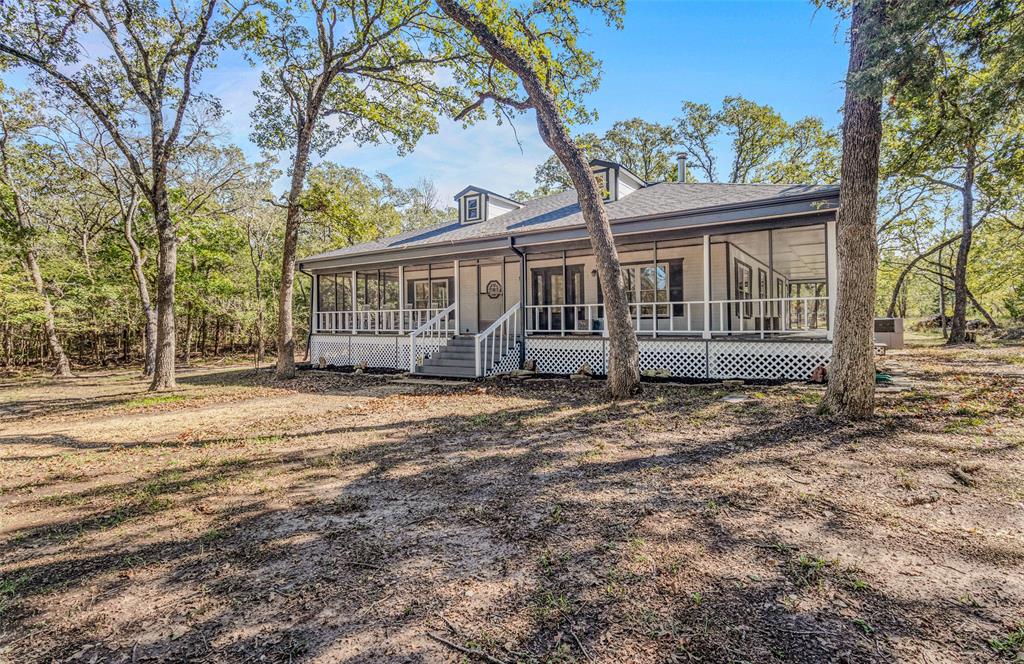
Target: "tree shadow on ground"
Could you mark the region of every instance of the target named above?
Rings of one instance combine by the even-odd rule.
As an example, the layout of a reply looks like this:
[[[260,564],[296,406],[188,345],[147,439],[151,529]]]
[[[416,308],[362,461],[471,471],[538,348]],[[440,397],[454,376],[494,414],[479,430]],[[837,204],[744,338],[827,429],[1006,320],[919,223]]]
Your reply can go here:
[[[9,578],[19,579],[14,604],[4,607],[3,620],[21,632],[10,654],[33,660],[65,659],[91,644],[86,656],[102,661],[162,658],[177,661],[294,661],[321,657],[335,661],[438,661],[452,654],[424,635],[428,630],[511,661],[661,660],[699,658],[707,661],[890,661],[904,656],[895,644],[935,640],[935,620],[995,621],[984,607],[950,607],[944,597],[913,599],[895,593],[870,571],[852,569],[804,547],[818,537],[857,538],[878,518],[842,508],[833,497],[818,496],[766,511],[758,499],[773,488],[757,473],[878,437],[914,421],[851,426],[811,417],[803,410],[750,417],[746,410],[719,405],[716,390],[657,389],[650,400],[607,404],[590,388],[549,385],[527,390],[497,386],[492,393],[526,395],[534,404],[492,413],[400,418],[384,423],[332,424],[291,436],[225,463],[199,461],[61,495],[79,513],[16,532],[1,547]],[[56,597],[87,589],[92,599],[75,620],[33,628],[35,615]],[[209,516],[213,528],[164,530],[194,510]],[[245,437],[191,441],[182,450],[223,445],[230,453]],[[801,537],[789,534],[793,526],[824,507],[833,508]],[[137,616],[117,612],[119,600],[160,597],[159,602],[136,605]],[[721,479],[728,470],[750,478],[736,486]],[[371,442],[348,446],[344,437],[370,433]],[[115,541],[101,535],[116,529],[124,534]],[[110,615],[118,619],[116,636],[110,636]],[[46,498],[25,507],[44,509]]]

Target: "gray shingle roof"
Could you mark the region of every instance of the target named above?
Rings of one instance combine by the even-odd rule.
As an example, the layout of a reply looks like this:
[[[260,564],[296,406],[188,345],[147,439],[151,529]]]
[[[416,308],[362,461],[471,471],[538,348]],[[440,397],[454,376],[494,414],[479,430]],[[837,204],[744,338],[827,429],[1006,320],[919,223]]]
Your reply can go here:
[[[522,208],[479,223],[461,224],[455,221],[405,232],[386,238],[338,249],[304,258],[302,262],[353,255],[390,249],[399,249],[515,235],[533,231],[580,226],[584,224],[574,189],[527,201]],[[715,208],[727,207],[818,194],[825,196],[837,194],[838,185],[788,185],[662,182],[642,188],[616,201],[608,203],[606,207],[611,222]]]

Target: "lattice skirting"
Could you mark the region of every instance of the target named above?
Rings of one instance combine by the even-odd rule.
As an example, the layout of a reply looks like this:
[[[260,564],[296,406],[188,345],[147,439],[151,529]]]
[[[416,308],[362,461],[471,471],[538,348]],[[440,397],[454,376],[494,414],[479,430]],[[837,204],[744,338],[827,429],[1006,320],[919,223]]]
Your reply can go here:
[[[816,367],[829,363],[832,352],[832,344],[828,342],[770,342],[748,341],[713,341],[708,343],[708,356],[709,378],[779,379],[807,380]]]
[[[673,377],[702,378],[707,376],[706,353],[706,343],[701,341],[644,340],[639,340],[639,367],[641,372],[649,370],[667,370]]]
[[[606,374],[606,356],[605,341],[601,339],[553,338],[528,338],[526,342],[526,360],[536,360],[538,373],[570,374],[577,372],[583,364],[587,364],[593,374]]]
[[[367,367],[408,369],[408,338],[395,335],[377,335],[361,337],[357,335],[312,335],[310,346],[310,361],[315,366],[319,365],[322,358],[325,365],[342,366],[351,366],[365,363]]]
[[[829,362],[833,344],[825,342],[654,340],[639,340],[640,371],[664,369],[675,377],[725,379],[780,379],[807,380],[814,369]],[[309,358],[315,367],[322,360],[328,365],[349,366],[365,363],[368,367],[409,369],[409,338],[404,336],[380,335],[312,335]],[[586,364],[594,374],[604,374],[607,370],[607,341],[599,338],[530,338],[526,342],[526,359],[536,361],[538,371],[543,373],[572,374]],[[517,345],[487,374],[507,373],[518,368],[519,352]],[[421,360],[446,345],[447,339],[417,339],[417,354]]]
[[[639,343],[639,362],[641,371],[665,369],[674,377],[725,379],[782,379],[807,380],[814,368],[829,363],[833,344],[826,342],[662,340],[658,339],[640,339]],[[581,338],[528,338],[526,344],[526,359],[537,361],[537,371],[544,373],[570,374],[577,371],[586,363],[594,373],[602,374],[607,372],[607,343],[605,339]]]
[[[509,373],[521,368],[519,363],[520,347],[520,342],[517,342],[509,352],[489,370],[484,371],[487,376],[493,375]]]

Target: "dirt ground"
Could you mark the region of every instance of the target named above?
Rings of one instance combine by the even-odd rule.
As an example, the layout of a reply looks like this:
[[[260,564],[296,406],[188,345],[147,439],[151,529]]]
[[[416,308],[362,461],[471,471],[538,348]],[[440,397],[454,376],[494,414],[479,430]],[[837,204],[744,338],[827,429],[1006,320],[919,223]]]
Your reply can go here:
[[[880,416],[869,424],[839,424],[813,415],[822,389],[812,386],[745,387],[654,385],[633,402],[607,403],[600,382],[496,380],[447,386],[406,384],[396,378],[307,372],[284,385],[244,367],[210,367],[184,372],[179,392],[153,398],[132,371],[93,372],[62,383],[38,376],[0,381],[0,662],[195,662],[686,662],[971,662],[1024,660],[1024,348],[1002,347],[897,351],[884,360],[898,384],[880,393]],[[737,404],[721,401],[733,392],[750,398]]]

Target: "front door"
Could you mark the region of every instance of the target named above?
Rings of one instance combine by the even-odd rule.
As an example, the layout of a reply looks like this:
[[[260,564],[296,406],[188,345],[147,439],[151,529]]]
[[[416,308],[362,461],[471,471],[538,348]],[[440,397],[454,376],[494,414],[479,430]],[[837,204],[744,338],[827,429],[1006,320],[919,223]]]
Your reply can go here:
[[[503,274],[503,264],[481,264],[478,269],[478,316],[479,332],[485,330],[506,311],[505,305],[506,297]]]

